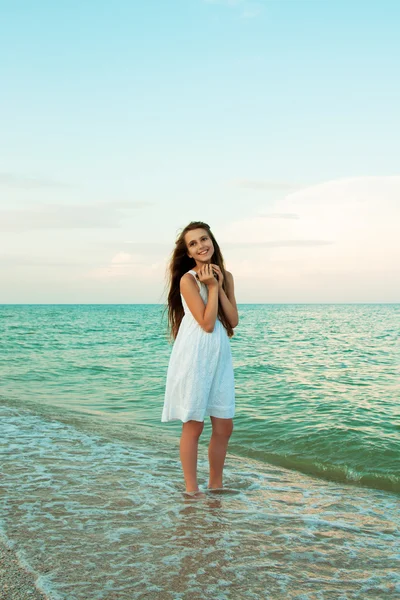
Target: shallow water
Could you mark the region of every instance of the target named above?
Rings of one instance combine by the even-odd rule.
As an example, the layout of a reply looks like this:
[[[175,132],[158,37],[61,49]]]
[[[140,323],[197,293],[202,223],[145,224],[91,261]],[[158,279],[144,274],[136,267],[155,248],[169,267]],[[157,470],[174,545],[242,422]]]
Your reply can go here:
[[[123,599],[224,599],[295,598],[301,599],[394,598],[400,591],[399,516],[400,498],[392,493],[326,481],[297,472],[228,453],[225,471],[225,485],[233,491],[208,493],[206,499],[196,500],[184,498],[176,438],[155,436],[152,428],[135,425],[126,417],[78,413],[45,405],[29,410],[4,401],[0,408],[1,429],[0,452],[2,467],[0,514],[0,532],[22,561],[37,576],[37,585],[54,600]],[[207,486],[208,465],[205,447],[199,447],[199,480],[201,489]]]

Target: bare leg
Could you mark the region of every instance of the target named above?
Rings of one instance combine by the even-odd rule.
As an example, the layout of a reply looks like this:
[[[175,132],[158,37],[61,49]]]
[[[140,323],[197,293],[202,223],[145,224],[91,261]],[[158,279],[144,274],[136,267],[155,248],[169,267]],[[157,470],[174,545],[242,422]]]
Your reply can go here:
[[[208,488],[219,488],[223,487],[223,470],[229,439],[233,430],[233,419],[224,419],[211,416],[212,426],[212,434],[208,450],[210,469],[209,481]]]
[[[204,427],[204,422],[191,420],[183,424],[180,445],[180,457],[182,465],[186,487],[186,491],[189,492],[198,490],[197,475],[197,467],[198,441]]]

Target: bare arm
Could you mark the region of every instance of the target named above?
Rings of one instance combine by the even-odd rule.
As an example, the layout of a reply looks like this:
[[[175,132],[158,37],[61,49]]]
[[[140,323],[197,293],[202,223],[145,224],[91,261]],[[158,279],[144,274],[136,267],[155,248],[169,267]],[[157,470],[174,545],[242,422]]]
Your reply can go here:
[[[219,268],[217,267],[217,271],[219,278],[219,299],[221,303],[222,308],[226,317],[233,328],[237,326],[239,322],[238,310],[237,307],[234,290],[234,281],[233,277],[231,273],[227,271],[226,274],[226,285],[227,291],[225,292],[222,287],[222,274]]]
[[[208,298],[207,305],[205,305],[200,295],[198,285],[191,274],[187,273],[180,279],[180,290],[185,300],[190,311],[198,323],[206,332],[211,333],[214,329],[218,313],[218,283],[212,274],[207,278],[202,277],[208,288]]]

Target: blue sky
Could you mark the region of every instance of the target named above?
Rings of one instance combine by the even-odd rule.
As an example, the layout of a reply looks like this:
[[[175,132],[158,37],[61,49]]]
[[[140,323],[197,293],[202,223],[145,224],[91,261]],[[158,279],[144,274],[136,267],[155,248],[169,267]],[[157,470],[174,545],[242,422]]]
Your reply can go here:
[[[400,157],[399,2],[392,0],[257,0],[214,0],[83,2],[4,2],[0,3],[1,100],[0,177],[0,302],[162,302],[166,264],[178,230],[192,219],[209,222],[234,276],[238,302],[398,302],[400,294],[400,254],[395,225],[399,221]]]

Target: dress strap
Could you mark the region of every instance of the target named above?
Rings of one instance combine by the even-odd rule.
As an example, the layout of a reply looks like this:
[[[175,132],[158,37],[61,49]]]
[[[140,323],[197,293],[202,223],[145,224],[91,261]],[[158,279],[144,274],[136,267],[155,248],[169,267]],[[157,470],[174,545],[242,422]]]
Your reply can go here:
[[[188,273],[191,273],[194,277],[199,287],[200,289],[201,287],[201,283],[198,278],[197,275],[196,271],[192,270],[189,270]]]

